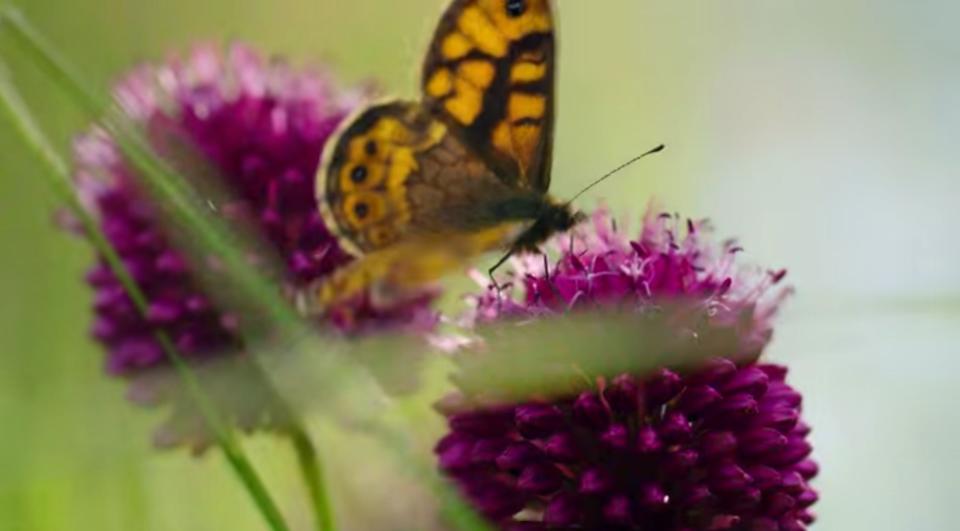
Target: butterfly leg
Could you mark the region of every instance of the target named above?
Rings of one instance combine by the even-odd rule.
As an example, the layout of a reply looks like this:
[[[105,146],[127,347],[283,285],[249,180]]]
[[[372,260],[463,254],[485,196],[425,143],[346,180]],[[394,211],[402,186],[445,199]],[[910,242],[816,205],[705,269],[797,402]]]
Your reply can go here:
[[[549,287],[554,295],[558,301],[564,301],[565,299],[559,291],[556,285],[551,277],[549,266],[549,259],[547,254],[541,250],[537,250],[541,255],[543,259],[544,271],[545,278]]]
[[[490,279],[490,285],[496,289],[498,293],[501,291],[501,287],[495,278],[494,274],[515,252],[515,248],[511,248],[501,259],[488,270],[488,274]]]

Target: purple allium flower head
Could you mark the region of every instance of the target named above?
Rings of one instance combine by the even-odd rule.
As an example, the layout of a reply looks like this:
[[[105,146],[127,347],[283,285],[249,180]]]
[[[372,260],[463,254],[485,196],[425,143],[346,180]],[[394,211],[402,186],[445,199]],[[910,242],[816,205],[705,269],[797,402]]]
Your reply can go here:
[[[668,308],[701,313],[703,319],[682,319],[683,323],[706,321],[698,335],[720,330],[737,335],[732,345],[743,352],[722,352],[699,368],[680,371],[662,369],[653,374],[602,377],[578,394],[550,400],[534,398],[520,404],[485,406],[484,398],[459,395],[441,405],[451,431],[435,446],[440,465],[481,512],[504,530],[799,530],[814,521],[809,509],[818,496],[808,483],[818,472],[807,437],[811,429],[801,420],[801,395],[786,382],[787,368],[756,361],[771,332],[770,318],[789,289],[777,287],[783,274],[735,266],[736,244],[711,247],[706,223],[682,223],[674,216],[647,215],[639,238],[629,239],[602,210],[589,225],[556,239],[561,256],[548,270],[542,257],[514,260],[514,285],[523,291],[515,300],[490,291],[474,298],[473,322],[535,317],[573,309],[613,306],[639,312]]]
[[[800,420],[801,395],[785,382],[786,369],[777,365],[753,364],[739,367],[729,360],[718,359],[702,370],[686,375],[666,370],[642,380],[625,374],[574,397],[548,402],[537,401],[485,410],[449,413],[450,433],[436,446],[441,468],[456,481],[478,509],[504,529],[621,530],[801,530],[814,519],[809,509],[818,496],[808,483],[818,471],[807,436],[811,429]]]
[[[734,239],[715,246],[710,239],[712,229],[708,221],[686,220],[649,208],[638,236],[634,239],[626,235],[625,229],[601,207],[589,222],[547,243],[561,255],[552,266],[541,256],[526,256],[511,259],[510,280],[499,290],[489,286],[486,276],[477,274],[477,281],[488,288],[483,294],[471,297],[473,309],[467,317],[467,324],[478,324],[505,318],[531,318],[584,309],[609,307],[644,312],[657,309],[662,302],[689,312],[701,312],[710,329],[736,332],[743,351],[738,355],[757,356],[772,336],[772,319],[780,304],[793,290],[779,286],[786,271],[766,271],[737,264],[736,257],[742,250]],[[511,297],[518,289],[519,297]]]
[[[230,194],[229,202],[216,207],[221,216],[256,229],[286,266],[284,282],[291,293],[350,261],[318,214],[313,188],[321,150],[343,118],[366,98],[363,90],[341,90],[324,71],[296,70],[279,60],[268,61],[249,48],[238,44],[225,49],[205,44],[162,65],[143,65],[119,83],[115,95],[124,112],[142,127],[163,157],[169,138],[179,142],[202,167],[189,177],[217,179],[216,185]],[[149,318],[143,319],[103,259],[86,276],[95,293],[93,335],[107,349],[107,371],[140,381],[131,392],[135,399],[145,402],[163,401],[169,389],[156,388],[157,370],[167,366],[164,354],[150,333],[159,328],[169,333],[183,356],[198,363],[243,352],[237,316],[216,304],[201,284],[186,252],[175,245],[149,196],[141,192],[136,171],[124,158],[113,139],[99,127],[78,138],[75,145],[75,180],[82,202],[98,218],[104,232],[150,301]],[[356,301],[348,319],[331,318],[332,325],[350,333],[377,326],[430,323],[433,318],[425,298],[399,307],[376,308],[367,300]]]

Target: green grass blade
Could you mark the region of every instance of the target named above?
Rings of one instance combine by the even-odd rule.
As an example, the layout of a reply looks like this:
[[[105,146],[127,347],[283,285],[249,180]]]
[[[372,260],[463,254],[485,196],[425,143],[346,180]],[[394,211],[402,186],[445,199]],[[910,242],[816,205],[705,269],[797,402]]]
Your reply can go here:
[[[3,71],[0,75],[0,106],[20,137],[45,167],[44,175],[58,197],[64,200],[83,225],[84,230],[100,254],[106,260],[140,313],[146,316],[148,309],[148,301],[101,230],[96,220],[83,207],[74,193],[68,167],[48,141],[15,88]],[[186,385],[189,393],[213,431],[221,448],[236,474],[248,491],[265,519],[273,531],[285,531],[289,529],[276,505],[230,430],[222,421],[215,407],[206,395],[189,366],[183,360],[170,337],[163,332],[157,331],[154,336]]]
[[[329,495],[327,491],[327,484],[324,478],[324,469],[320,458],[307,432],[296,426],[290,435],[297,456],[302,478],[309,493],[317,531],[332,531],[336,529]]]

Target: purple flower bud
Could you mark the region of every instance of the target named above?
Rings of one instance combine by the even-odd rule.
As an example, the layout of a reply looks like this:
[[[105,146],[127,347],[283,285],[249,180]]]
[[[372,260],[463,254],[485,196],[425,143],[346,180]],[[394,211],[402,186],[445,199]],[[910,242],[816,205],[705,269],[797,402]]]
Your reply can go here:
[[[688,486],[683,489],[677,501],[681,507],[688,509],[697,508],[708,504],[714,499],[714,495],[706,485],[700,484]]]
[[[640,396],[639,387],[635,380],[629,375],[620,375],[604,391],[604,396],[607,402],[615,414],[624,415],[632,415],[636,414],[640,407]]]
[[[710,423],[715,424],[741,425],[751,418],[756,416],[759,410],[759,406],[755,398],[747,393],[742,393],[727,397],[712,406],[709,413],[708,419]]]
[[[175,302],[163,301],[155,301],[150,303],[147,317],[151,324],[158,325],[170,324],[176,321],[182,316],[183,312]]]
[[[525,405],[517,408],[515,413],[516,417],[516,426],[524,435],[535,438],[547,435],[561,427],[564,421],[561,411],[557,408],[551,405]]]
[[[751,478],[743,469],[732,463],[728,463],[715,467],[708,472],[709,482],[709,486],[712,491],[723,494],[730,494],[742,490],[750,484]]]
[[[788,372],[787,366],[773,364],[765,364],[760,367],[768,376],[771,382],[777,382],[781,383],[785,382]]]
[[[470,459],[473,465],[478,465],[495,464],[498,457],[506,450],[510,443],[509,439],[499,438],[491,438],[478,441],[473,447]]]
[[[607,471],[601,468],[591,468],[584,471],[581,475],[579,481],[579,492],[583,494],[600,494],[609,492],[613,485],[613,479]]]
[[[573,462],[580,458],[582,454],[578,447],[574,436],[568,432],[560,432],[549,437],[544,443],[542,447],[545,454],[550,458],[558,462],[563,463]]]
[[[542,451],[530,443],[526,442],[517,442],[509,445],[496,460],[497,466],[503,470],[514,470],[521,469],[529,464],[541,461],[544,457]]]
[[[710,461],[717,460],[728,457],[736,451],[738,447],[738,442],[736,436],[729,431],[718,431],[704,434],[700,440],[700,452],[704,459]]]
[[[115,341],[119,336],[119,326],[115,323],[113,319],[104,316],[97,318],[92,327],[92,335],[98,340],[105,343],[109,343]]]
[[[782,473],[781,480],[781,486],[785,492],[794,495],[800,494],[806,489],[806,485],[801,475],[794,470],[789,470]]]
[[[650,454],[658,451],[662,448],[663,444],[656,429],[651,426],[643,426],[638,429],[636,450],[641,454]]]
[[[689,473],[697,463],[699,458],[699,454],[691,448],[675,447],[669,450],[664,457],[663,468],[667,473],[675,475],[680,475]]]
[[[614,495],[603,505],[602,512],[604,522],[615,525],[624,526],[632,525],[634,521],[632,513],[632,508],[630,498],[625,495]]]
[[[156,272],[168,275],[179,275],[187,272],[187,265],[181,257],[175,252],[171,250],[164,250],[156,259],[154,265]],[[160,236],[154,234],[154,239],[160,244]]]
[[[782,404],[788,407],[800,407],[802,400],[802,395],[781,382],[773,382],[769,387],[765,395],[765,400],[771,403]]]
[[[801,493],[797,497],[797,501],[800,507],[805,508],[810,506],[815,503],[818,499],[818,495],[813,489],[808,489]]]
[[[686,388],[680,396],[677,408],[689,414],[697,414],[714,404],[722,400],[722,395],[710,386],[704,385]]]
[[[694,376],[690,378],[690,383],[696,384],[709,383],[717,387],[726,383],[727,379],[734,375],[737,371],[737,365],[732,361],[725,358],[715,358],[706,362],[706,366]]]
[[[813,460],[808,459],[794,465],[794,469],[805,479],[809,480],[816,476],[819,472],[819,465]]]
[[[799,414],[797,409],[777,405],[769,408],[765,403],[760,409],[758,414],[752,419],[751,426],[758,427],[770,427],[778,431],[785,433],[791,431],[796,425],[799,419]]]
[[[752,511],[761,503],[763,494],[759,488],[753,487],[747,487],[737,492],[735,496],[731,497],[728,501],[731,511],[737,513],[747,513]]]
[[[662,440],[669,444],[673,444],[687,441],[692,433],[691,421],[682,413],[677,411],[672,411],[666,415],[661,423],[658,427],[658,432]]]
[[[791,438],[783,449],[775,454],[767,458],[767,463],[772,465],[783,466],[792,465],[804,459],[810,455],[812,451],[812,446],[805,440],[801,439]]]
[[[760,369],[756,367],[750,367],[739,371],[732,377],[719,387],[719,391],[726,395],[737,393],[747,393],[754,397],[766,394],[769,379],[767,375]]]
[[[454,443],[447,445],[439,455],[440,466],[445,470],[452,471],[469,467],[473,464],[472,455],[474,444],[473,440],[463,439]]]
[[[746,467],[746,471],[752,479],[753,485],[762,490],[769,490],[782,484],[782,474],[776,469],[763,465],[754,465]]]
[[[619,424],[613,424],[601,435],[600,439],[606,449],[616,451],[626,451],[629,447],[629,432],[626,426]]]
[[[595,394],[589,393],[582,393],[576,400],[573,407],[573,412],[576,419],[583,424],[589,427],[597,429],[606,427],[609,422],[609,414],[602,402]]]
[[[456,430],[480,436],[497,436],[508,432],[512,427],[511,419],[512,415],[512,410],[472,412],[459,414],[451,417],[451,424]]]
[[[646,399],[648,407],[656,407],[674,398],[681,389],[683,381],[681,376],[674,372],[669,370],[663,369],[654,377],[649,380],[645,385]]]
[[[748,431],[740,435],[740,452],[747,456],[754,457],[762,455],[772,451],[776,451],[781,449],[787,445],[787,438],[779,432],[771,428],[761,428]]]
[[[780,520],[779,524],[782,531],[803,531],[807,528],[800,523],[798,518],[789,517],[785,517]]]
[[[563,478],[560,472],[556,468],[551,465],[543,463],[533,464],[524,467],[517,481],[517,485],[520,490],[533,494],[544,495],[554,492],[561,487]]]
[[[467,487],[467,494],[476,505],[480,511],[492,519],[497,520],[513,514],[520,510],[526,499],[515,489],[501,481],[482,481]]]
[[[750,524],[749,531],[779,531],[779,526],[777,522],[773,519],[764,517],[754,519]]]
[[[655,512],[667,508],[670,501],[669,497],[660,485],[656,483],[646,483],[640,487],[637,499],[638,504],[644,509],[648,511]]]
[[[791,496],[782,492],[774,492],[768,499],[766,503],[765,513],[773,517],[779,517],[787,513],[796,507],[796,500]]]
[[[581,518],[581,511],[580,500],[576,495],[570,494],[560,494],[552,499],[548,504],[544,512],[543,521],[547,526],[564,528],[562,527],[574,525]]]

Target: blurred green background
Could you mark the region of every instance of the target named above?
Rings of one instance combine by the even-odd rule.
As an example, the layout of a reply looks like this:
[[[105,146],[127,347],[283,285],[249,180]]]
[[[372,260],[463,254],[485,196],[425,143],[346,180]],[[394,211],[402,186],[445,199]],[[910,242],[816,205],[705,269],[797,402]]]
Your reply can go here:
[[[561,45],[555,191],[562,198],[626,158],[664,141],[670,150],[631,169],[596,192],[620,212],[640,212],[651,195],[672,211],[712,218],[722,235],[739,235],[752,261],[789,269],[798,293],[783,315],[770,356],[791,363],[794,383],[807,394],[807,414],[815,429],[816,456],[822,465],[819,530],[955,530],[952,504],[960,487],[959,416],[954,405],[960,360],[960,256],[956,140],[960,132],[960,40],[955,29],[960,7],[949,0],[914,2],[843,0],[832,2],[659,2],[648,0],[559,0]],[[123,385],[102,376],[100,353],[87,338],[89,293],[80,279],[91,258],[88,248],[54,229],[51,217],[56,204],[38,176],[39,168],[5,124],[0,124],[0,249],[0,530],[196,531],[261,529],[260,519],[216,453],[196,462],[184,453],[154,453],[147,437],[157,416],[125,405]],[[328,59],[345,81],[378,78],[391,93],[414,95],[420,56],[443,2],[436,0],[286,0],[265,1],[24,0],[22,10],[102,89],[137,61],[160,58],[197,40],[243,40],[297,60]],[[16,79],[63,152],[86,121],[28,66],[13,60]],[[398,515],[417,510],[387,496],[359,446],[339,454],[334,450],[358,443],[339,441],[329,456],[343,485],[336,501],[345,508],[366,495]],[[281,442],[260,436],[250,442],[252,454],[292,520],[304,529],[309,521],[290,456]],[[351,514],[343,529],[374,529],[362,514]]]

